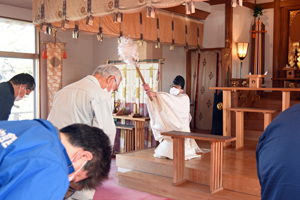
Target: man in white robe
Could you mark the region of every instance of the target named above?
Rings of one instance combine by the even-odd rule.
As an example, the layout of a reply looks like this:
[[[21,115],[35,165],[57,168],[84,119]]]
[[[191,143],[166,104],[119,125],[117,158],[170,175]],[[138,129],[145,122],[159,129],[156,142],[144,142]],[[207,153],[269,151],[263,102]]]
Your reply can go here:
[[[161,133],[166,132],[173,131],[177,131],[190,132],[190,127],[189,125],[191,120],[190,109],[190,100],[187,94],[183,94],[183,91],[185,82],[183,76],[177,76],[174,80],[171,88],[170,93],[160,92],[152,92],[148,84],[145,84],[144,87],[146,94],[154,100],[152,102],[148,97],[146,101],[150,119],[150,123],[153,133],[155,140],[160,142],[159,146],[155,150],[154,157],[163,158],[168,158],[173,159],[173,139],[168,136],[162,136]],[[187,160],[201,156],[196,154],[198,152],[204,152],[199,148],[194,139],[185,139],[185,159]]]
[[[58,92],[55,96],[53,105],[48,117],[48,120],[59,129],[74,123],[81,123],[97,127],[103,130],[105,134],[109,137],[112,146],[114,143],[116,132],[116,128],[112,114],[114,105],[113,106],[112,92],[117,90],[122,79],[121,71],[116,67],[112,65],[100,65],[94,71],[93,75],[89,75],[80,80],[65,87]],[[92,200],[94,195],[95,190],[84,190],[78,191],[69,199]]]

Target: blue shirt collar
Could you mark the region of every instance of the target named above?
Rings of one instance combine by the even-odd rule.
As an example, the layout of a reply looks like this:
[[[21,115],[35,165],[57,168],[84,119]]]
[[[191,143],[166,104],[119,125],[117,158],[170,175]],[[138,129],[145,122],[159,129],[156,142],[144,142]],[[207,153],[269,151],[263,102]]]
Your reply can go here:
[[[63,149],[63,153],[67,162],[68,166],[69,174],[73,173],[75,171],[72,163],[64,147]]]

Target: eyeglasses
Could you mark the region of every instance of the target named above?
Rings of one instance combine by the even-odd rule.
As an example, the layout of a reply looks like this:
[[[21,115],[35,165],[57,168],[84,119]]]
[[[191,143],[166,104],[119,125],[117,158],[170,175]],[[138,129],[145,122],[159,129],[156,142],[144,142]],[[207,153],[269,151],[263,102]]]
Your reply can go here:
[[[64,199],[67,199],[73,195],[77,190],[73,188],[70,186],[69,186],[68,190],[64,197]]]
[[[25,93],[24,98],[27,98],[30,94],[32,90],[27,88],[26,86],[25,88]],[[27,95],[27,89],[29,91]]]

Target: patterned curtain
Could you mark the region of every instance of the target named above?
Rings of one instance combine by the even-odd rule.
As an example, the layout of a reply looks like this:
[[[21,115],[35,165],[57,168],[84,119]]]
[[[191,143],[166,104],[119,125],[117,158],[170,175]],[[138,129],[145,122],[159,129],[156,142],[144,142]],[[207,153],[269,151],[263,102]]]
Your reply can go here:
[[[211,87],[216,86],[216,82],[217,74],[216,76],[217,58],[217,53],[213,51],[206,51],[201,53],[200,59],[199,74],[198,92],[197,111],[196,116],[194,116],[194,120],[196,120],[196,128],[200,129],[211,130],[212,126],[212,119],[213,109],[214,95],[215,91],[214,90],[210,90],[209,87]]]
[[[147,107],[145,103],[145,93],[142,84],[143,84],[134,66],[123,64],[118,65],[114,65],[119,68],[122,73],[123,79],[119,87],[118,91],[113,94],[114,101],[120,100],[122,102],[121,105],[126,115],[133,113],[134,106],[135,102],[137,106],[137,113],[138,113],[144,116],[148,116]],[[158,63],[153,63],[151,64],[139,64],[139,67],[142,74],[146,83],[148,83],[153,91],[158,91],[159,70],[160,64]],[[124,152],[124,130],[120,131],[118,128],[116,137],[114,151],[122,153]],[[153,136],[152,137],[151,128],[147,122],[145,125],[145,147],[156,146],[156,142]],[[134,125],[131,120],[120,120],[118,123],[130,125]]]
[[[47,77],[48,97],[48,115],[53,105],[53,100],[55,95],[62,87],[62,60],[63,44],[59,43],[47,43]]]

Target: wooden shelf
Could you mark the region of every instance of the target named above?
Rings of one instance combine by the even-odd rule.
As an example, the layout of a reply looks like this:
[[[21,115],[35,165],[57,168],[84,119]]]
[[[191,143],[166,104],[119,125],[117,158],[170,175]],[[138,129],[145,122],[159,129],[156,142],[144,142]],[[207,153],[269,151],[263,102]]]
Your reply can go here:
[[[122,115],[118,116],[113,116],[114,119],[125,119],[135,121],[148,121],[151,119],[148,117],[134,118],[128,115]]]
[[[300,80],[300,78],[271,78],[271,80],[280,80],[284,81],[295,80]]]
[[[297,68],[283,68],[283,70],[297,70]]]
[[[122,129],[133,130],[135,127],[135,125],[128,125],[120,124],[116,124],[116,128],[118,129]]]

